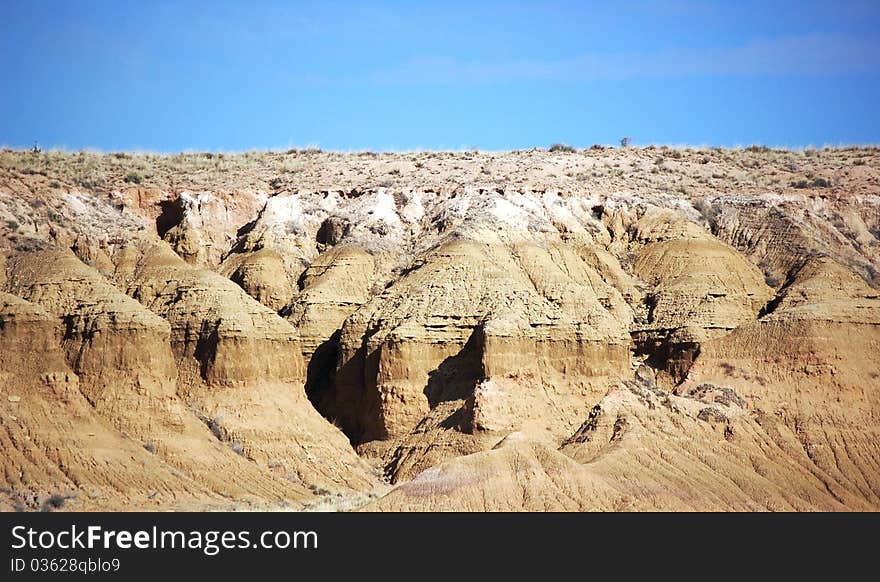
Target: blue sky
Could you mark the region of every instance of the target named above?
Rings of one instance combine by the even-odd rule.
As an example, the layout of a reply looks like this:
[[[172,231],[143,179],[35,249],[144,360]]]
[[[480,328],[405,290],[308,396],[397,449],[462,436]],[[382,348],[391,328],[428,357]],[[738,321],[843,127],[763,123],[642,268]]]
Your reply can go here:
[[[880,2],[652,1],[576,2],[396,2],[314,2],[4,1],[0,30],[0,145],[29,146],[163,151],[274,148],[314,145],[327,149],[515,149],[564,142],[583,147],[596,143],[614,144],[625,134],[638,143],[794,146],[880,142]]]

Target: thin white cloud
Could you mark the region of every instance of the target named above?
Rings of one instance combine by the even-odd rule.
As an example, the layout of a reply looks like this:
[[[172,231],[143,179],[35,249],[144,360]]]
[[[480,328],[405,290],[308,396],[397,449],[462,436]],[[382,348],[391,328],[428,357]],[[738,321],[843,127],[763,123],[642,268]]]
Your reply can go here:
[[[880,72],[880,40],[873,38],[858,38],[824,35],[809,35],[756,40],[737,47],[706,49],[668,49],[638,52],[590,52],[566,59],[551,60],[537,59],[523,59],[491,62],[483,61],[461,61],[449,58],[426,58],[414,59],[395,67],[376,71],[368,75],[368,81],[378,84],[473,84],[524,81],[569,81],[620,80],[638,78],[668,78],[698,76],[753,76],[776,75],[817,76],[874,73]]]

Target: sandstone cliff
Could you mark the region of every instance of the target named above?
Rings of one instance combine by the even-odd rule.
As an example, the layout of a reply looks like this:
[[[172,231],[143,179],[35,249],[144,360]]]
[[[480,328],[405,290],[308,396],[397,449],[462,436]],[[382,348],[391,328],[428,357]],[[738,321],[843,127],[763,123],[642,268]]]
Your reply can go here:
[[[79,379],[67,362],[60,345],[62,334],[59,320],[38,306],[6,293],[0,293],[0,376],[3,388],[0,421],[3,473],[1,506],[6,509],[45,509],[66,504],[83,509],[134,507],[186,506],[211,500],[212,495],[205,487],[181,474],[145,449],[138,439],[130,438],[97,413],[81,392]]]
[[[282,479],[274,479],[256,470],[231,450],[220,444],[208,428],[178,396],[178,371],[171,348],[169,323],[120,292],[104,278],[81,262],[70,251],[49,250],[17,255],[10,261],[8,288],[16,294],[40,305],[56,316],[63,329],[59,344],[78,380],[79,390],[96,412],[123,434],[141,443],[142,447],[218,494],[262,500],[308,497],[303,491]],[[249,487],[240,487],[240,481],[249,480]],[[239,479],[229,480],[228,474],[237,474]]]
[[[579,152],[344,154],[305,151],[167,156],[0,152],[0,289],[3,293],[2,330],[4,504],[37,508],[54,494],[70,496],[69,507],[356,507],[383,491],[378,472],[394,487],[366,509],[638,510],[642,509],[837,510],[880,508],[880,334],[880,163],[874,148],[824,151],[594,148]],[[147,177],[137,188],[124,180],[133,167]]]

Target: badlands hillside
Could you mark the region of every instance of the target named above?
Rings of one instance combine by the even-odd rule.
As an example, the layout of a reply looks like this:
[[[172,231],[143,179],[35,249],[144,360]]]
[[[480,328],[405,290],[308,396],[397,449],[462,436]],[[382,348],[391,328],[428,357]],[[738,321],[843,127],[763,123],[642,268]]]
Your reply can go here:
[[[515,152],[327,153],[316,150],[171,155],[1,151],[0,170],[0,508],[9,509],[717,510],[880,510],[880,148],[850,148],[794,151],[769,149],[613,148]]]

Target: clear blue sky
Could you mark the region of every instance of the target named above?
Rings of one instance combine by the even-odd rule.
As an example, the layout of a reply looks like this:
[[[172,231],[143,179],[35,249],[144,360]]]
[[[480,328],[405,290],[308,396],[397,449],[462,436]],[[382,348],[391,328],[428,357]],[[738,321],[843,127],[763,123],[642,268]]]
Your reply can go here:
[[[326,149],[506,149],[548,145],[560,141],[579,146],[615,142],[627,134],[637,143],[792,146],[880,142],[880,1],[736,1],[490,2],[468,1],[297,2],[27,1],[4,0],[0,17],[0,144],[27,148],[37,140],[42,147],[156,150],[235,150],[316,145]]]

